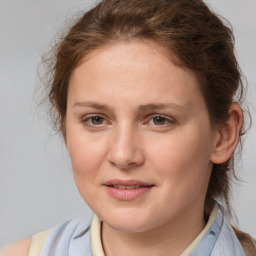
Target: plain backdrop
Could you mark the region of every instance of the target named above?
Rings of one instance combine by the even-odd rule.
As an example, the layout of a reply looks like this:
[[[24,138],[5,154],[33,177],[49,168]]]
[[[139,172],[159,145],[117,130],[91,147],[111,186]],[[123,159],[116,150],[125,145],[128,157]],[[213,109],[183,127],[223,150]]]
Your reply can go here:
[[[0,247],[15,240],[32,235],[37,232],[50,228],[63,221],[71,218],[78,217],[87,219],[92,217],[92,214],[78,193],[73,180],[70,161],[61,137],[52,131],[46,120],[44,110],[38,111],[33,97],[35,89],[38,84],[37,69],[42,53],[46,51],[67,19],[74,17],[75,13],[84,11],[94,4],[93,1],[71,0],[0,0]],[[256,0],[208,0],[209,5],[217,12],[229,20],[233,26],[236,42],[236,49],[239,62],[248,80],[248,104],[251,110],[251,114],[255,121],[256,105],[256,13]],[[234,186],[233,207],[236,213],[240,228],[256,237],[256,127],[254,123],[247,137],[242,160],[238,166],[240,177],[245,181]]]

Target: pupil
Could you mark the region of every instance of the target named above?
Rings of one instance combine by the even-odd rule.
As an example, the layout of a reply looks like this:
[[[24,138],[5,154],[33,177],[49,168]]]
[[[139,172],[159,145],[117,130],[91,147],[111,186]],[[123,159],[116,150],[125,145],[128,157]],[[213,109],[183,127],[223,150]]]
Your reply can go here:
[[[165,124],[165,118],[161,117],[155,117],[154,120],[154,124],[158,125],[162,125]]]
[[[98,124],[102,124],[103,120],[103,118],[98,116],[94,116],[96,117],[92,117],[92,123],[97,125]]]

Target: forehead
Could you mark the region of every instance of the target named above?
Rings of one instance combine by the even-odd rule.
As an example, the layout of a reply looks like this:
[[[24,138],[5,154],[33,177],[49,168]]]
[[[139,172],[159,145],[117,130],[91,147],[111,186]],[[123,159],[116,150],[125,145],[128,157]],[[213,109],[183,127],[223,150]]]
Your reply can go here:
[[[121,99],[125,100],[129,98],[135,99],[142,104],[167,102],[168,103],[176,103],[190,105],[192,97],[202,98],[197,79],[194,73],[177,66],[172,62],[164,49],[153,43],[137,42],[131,42],[106,46],[96,50],[87,55],[79,65],[73,72],[71,77],[68,96],[69,100],[76,101],[84,100],[88,98],[93,100],[97,98],[106,103],[110,104],[109,99]]]

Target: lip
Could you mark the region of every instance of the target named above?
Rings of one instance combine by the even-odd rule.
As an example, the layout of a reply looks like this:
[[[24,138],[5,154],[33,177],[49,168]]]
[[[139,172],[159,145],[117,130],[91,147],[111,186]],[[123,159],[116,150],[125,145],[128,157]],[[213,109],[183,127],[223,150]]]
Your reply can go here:
[[[143,195],[144,195],[150,191],[154,185],[155,184],[152,184],[136,180],[125,180],[113,179],[115,180],[110,180],[103,184],[104,187],[105,185],[106,190],[110,196],[118,200],[123,201],[128,201],[133,200]],[[127,186],[139,186],[138,188],[130,189],[120,189],[113,186],[118,186],[116,185]]]
[[[108,186],[115,185],[131,186],[135,185],[142,186],[153,186],[153,184],[148,183],[136,180],[128,180],[112,179],[114,180],[110,180],[104,183],[104,185]]]

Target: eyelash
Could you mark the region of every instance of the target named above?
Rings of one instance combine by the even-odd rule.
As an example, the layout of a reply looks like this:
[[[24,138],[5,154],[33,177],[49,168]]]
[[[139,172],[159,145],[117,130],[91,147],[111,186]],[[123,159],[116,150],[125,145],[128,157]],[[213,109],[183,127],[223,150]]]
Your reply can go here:
[[[172,118],[168,117],[164,115],[158,114],[153,114],[155,115],[150,115],[149,123],[151,120],[153,123],[155,118],[159,118],[163,119],[164,123],[165,124],[162,124],[158,125],[154,123],[154,124],[151,125],[162,127],[165,127],[169,125],[174,123],[176,121]]]
[[[105,121],[106,123],[106,118],[103,116],[99,114],[94,114],[92,115],[86,116],[86,117],[81,120],[81,121],[84,125],[91,126],[100,126],[103,124],[95,125],[97,124],[93,124],[92,119],[93,118],[97,118],[97,117],[102,119],[104,124]]]
[[[147,121],[143,124],[145,124],[149,123],[151,125],[161,127],[165,127],[176,122],[175,121],[173,118],[168,117],[164,115],[158,114],[153,114],[147,117]],[[87,126],[94,127],[100,127],[104,125],[107,121],[107,119],[103,116],[100,114],[95,114],[87,116],[81,120],[81,123]],[[92,120],[94,118],[100,118],[102,121],[102,123],[98,124],[94,124]],[[154,120],[156,118],[161,118],[164,123],[162,124],[158,124],[154,123]],[[152,121],[153,123],[151,123]]]

